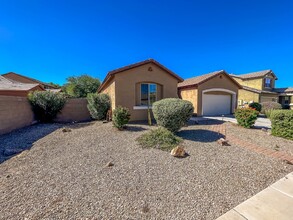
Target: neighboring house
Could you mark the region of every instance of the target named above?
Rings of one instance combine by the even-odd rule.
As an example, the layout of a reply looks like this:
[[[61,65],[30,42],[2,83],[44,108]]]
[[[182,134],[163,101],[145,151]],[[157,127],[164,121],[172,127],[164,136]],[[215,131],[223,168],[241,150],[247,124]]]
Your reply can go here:
[[[193,78],[187,79],[182,82],[178,84],[178,88],[179,94],[182,99],[190,101],[194,107],[194,112],[197,116],[220,115],[226,115],[234,113],[237,103],[238,91],[242,86],[230,76],[224,70],[220,70]]]
[[[5,96],[15,96],[26,97],[30,91],[37,91],[35,90],[43,91],[44,89],[40,84],[36,84],[22,83],[16,82],[12,80],[10,80],[2,76],[0,76],[0,95]]]
[[[8,72],[10,73],[2,74],[3,78],[4,77],[11,80],[22,83],[35,84],[40,84],[43,88],[47,90],[48,89],[56,89],[55,87],[47,83],[42,82],[38,80],[28,77],[12,72]]]
[[[288,108],[290,105],[290,103],[293,108],[292,99],[293,88],[275,88],[275,81],[278,79],[272,70],[265,70],[261,71],[240,75],[230,74],[238,83],[242,85],[243,88],[239,91],[238,106],[242,106],[248,103],[255,102],[259,103],[272,101],[281,103],[284,107]]]
[[[151,106],[154,102],[164,98],[178,98],[177,84],[183,81],[183,79],[173,72],[158,62],[152,59],[149,59],[144,61],[120,68],[109,72],[98,90],[99,93],[108,93],[111,99],[112,109],[118,106],[127,107],[130,111],[132,121],[139,120],[147,120],[147,112],[148,106]]]

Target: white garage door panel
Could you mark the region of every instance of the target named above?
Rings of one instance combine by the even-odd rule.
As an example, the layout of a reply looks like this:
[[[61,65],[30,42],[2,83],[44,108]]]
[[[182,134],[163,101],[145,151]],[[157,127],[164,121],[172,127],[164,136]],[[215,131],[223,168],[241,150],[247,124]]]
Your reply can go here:
[[[231,113],[231,95],[217,95],[207,94],[203,94],[203,115],[207,115],[205,116],[212,115],[226,115]]]

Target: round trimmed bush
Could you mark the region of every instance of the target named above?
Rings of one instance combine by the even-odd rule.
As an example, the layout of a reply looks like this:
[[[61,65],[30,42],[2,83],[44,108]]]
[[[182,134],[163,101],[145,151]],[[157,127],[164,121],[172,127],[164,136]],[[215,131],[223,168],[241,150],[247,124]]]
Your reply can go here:
[[[107,113],[108,111],[111,107],[111,103],[110,98],[108,94],[103,94],[91,93],[90,95],[89,93],[87,97],[88,103],[87,107],[93,119],[102,120],[106,119]]]
[[[48,122],[52,122],[53,120],[62,109],[64,106],[66,102],[66,98],[64,94],[62,93],[56,93],[49,91],[35,91],[28,94],[28,99],[31,105],[32,105],[32,109],[34,113],[36,118],[38,121],[47,123]]]
[[[194,108],[191,102],[177,98],[168,98],[155,102],[153,105],[153,111],[154,117],[158,125],[164,127],[170,131],[175,132],[179,131],[179,129],[185,125],[192,115],[194,111]]]
[[[278,110],[282,109],[282,105],[280,103],[274,102],[263,102],[262,104],[261,102],[262,108],[261,113],[265,114],[269,119],[270,117],[270,116],[273,110]]]
[[[246,128],[251,128],[254,124],[257,119],[258,113],[259,112],[255,110],[250,108],[240,108],[242,109],[237,109],[235,112],[235,117],[239,125]]]
[[[259,112],[261,112],[262,106],[260,103],[254,102],[252,103],[251,104],[250,102],[249,107],[254,109],[258,111]]]

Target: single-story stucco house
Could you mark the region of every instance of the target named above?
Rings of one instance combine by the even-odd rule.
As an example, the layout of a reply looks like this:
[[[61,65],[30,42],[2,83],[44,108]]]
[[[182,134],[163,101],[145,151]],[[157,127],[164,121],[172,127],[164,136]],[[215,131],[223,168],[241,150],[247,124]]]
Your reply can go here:
[[[229,114],[233,113],[237,105],[238,89],[242,87],[228,74],[224,71],[219,71],[190,79],[184,80],[176,74],[158,62],[152,59],[150,59],[123,67],[109,72],[98,90],[99,93],[105,93],[109,95],[111,99],[112,109],[118,106],[127,107],[130,111],[132,121],[139,120],[146,120],[148,105],[151,106],[153,102],[157,101],[164,98],[181,98],[189,101],[193,104],[195,109],[194,113],[198,115],[214,115]]]
[[[220,70],[196,77],[191,78],[187,79],[182,82],[178,84],[178,88],[179,94],[182,99],[190,101],[194,107],[194,113],[198,116],[221,115],[226,115],[234,113],[237,106],[238,89],[242,88],[240,84],[236,81],[228,74],[224,70]]]
[[[8,79],[0,75],[0,96],[13,96],[26,97],[30,91],[44,91],[45,89],[39,84],[25,83],[21,83],[11,80]]]
[[[148,105],[152,106],[152,103],[158,100],[166,98],[178,98],[178,94],[177,87],[178,83],[183,81],[183,79],[173,72],[158,62],[152,59],[150,59],[123,67],[109,72],[104,80],[98,90],[99,93],[107,93],[111,99],[112,110],[119,106],[127,107],[130,111],[132,121],[141,120],[147,120],[147,113]]]

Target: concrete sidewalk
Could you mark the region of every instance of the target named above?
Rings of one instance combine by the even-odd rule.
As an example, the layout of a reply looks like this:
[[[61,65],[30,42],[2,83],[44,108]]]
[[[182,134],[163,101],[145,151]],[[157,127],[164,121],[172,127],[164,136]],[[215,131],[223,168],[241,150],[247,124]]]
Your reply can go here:
[[[218,218],[216,219],[218,220],[293,220],[293,172],[286,176],[259,193],[242,203]]]
[[[206,120],[213,120],[222,121],[231,122],[237,124],[237,121],[233,115],[227,115],[223,117],[221,116],[210,116],[196,117],[192,117],[191,120],[194,121],[198,122]],[[272,129],[271,128],[271,122],[268,118],[258,117],[255,124],[255,127],[260,128]]]

